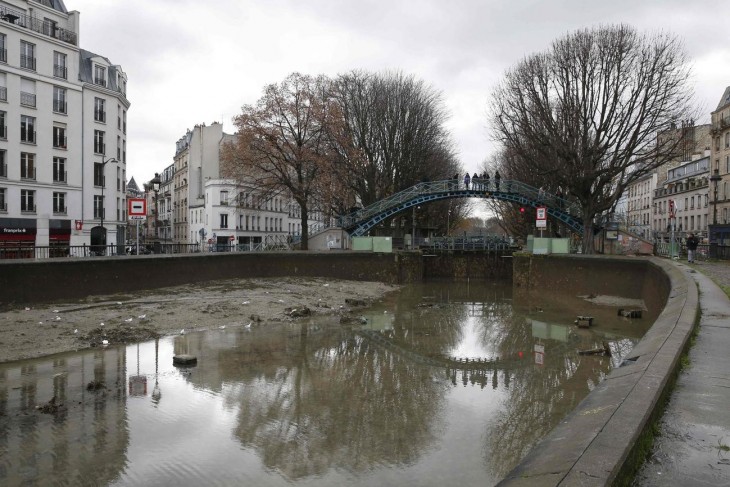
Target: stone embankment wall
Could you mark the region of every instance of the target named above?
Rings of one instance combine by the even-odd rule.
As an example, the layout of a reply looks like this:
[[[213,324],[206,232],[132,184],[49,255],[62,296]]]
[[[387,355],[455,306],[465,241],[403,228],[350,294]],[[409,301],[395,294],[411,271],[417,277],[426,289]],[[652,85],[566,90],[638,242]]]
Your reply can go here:
[[[445,279],[506,279],[512,277],[512,252],[501,253],[467,252],[454,251],[447,254],[429,255],[423,255],[423,268],[424,278]]]
[[[6,306],[12,303],[34,303],[150,289],[219,279],[281,277],[317,277],[395,283],[417,282],[423,279],[423,263],[420,253],[380,254],[368,252],[294,252],[290,253],[226,253],[161,256],[107,257],[34,261],[0,261],[0,305]]]
[[[594,486],[629,485],[634,472],[643,461],[653,434],[651,424],[657,420],[680,367],[680,357],[687,349],[698,320],[699,296],[695,282],[670,261],[657,258],[627,258],[591,256],[547,256],[515,255],[513,284],[515,293],[532,293],[549,287],[562,293],[616,295],[626,297],[643,297],[648,308],[656,306],[662,310],[649,331],[622,361],[569,415],[529,452],[519,465],[500,482],[498,486],[563,486],[586,485]]]
[[[647,308],[656,310],[664,307],[671,288],[670,280],[665,271],[647,259],[629,257],[628,258],[597,256],[555,255],[545,256],[526,254],[515,254],[513,270],[513,287],[516,298],[529,298],[529,294],[548,289],[567,295],[608,295],[643,299]]]

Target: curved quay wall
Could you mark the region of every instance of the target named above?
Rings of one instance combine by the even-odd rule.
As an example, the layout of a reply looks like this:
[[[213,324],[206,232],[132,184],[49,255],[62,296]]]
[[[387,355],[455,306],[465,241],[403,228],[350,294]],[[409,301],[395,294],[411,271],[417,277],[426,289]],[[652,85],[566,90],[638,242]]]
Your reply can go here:
[[[686,349],[698,319],[699,306],[697,286],[668,260],[656,259],[556,256],[544,257],[515,255],[514,284],[516,293],[531,293],[546,285],[567,293],[617,294],[628,297],[642,296],[648,306],[663,306],[663,310],[653,325],[620,367],[613,370],[566,418],[532,449],[526,457],[499,485],[504,486],[599,486],[627,484],[635,469],[642,462],[652,422],[658,417],[679,369],[681,355]]]
[[[623,366],[614,370],[499,484],[505,486],[611,485],[622,480],[639,460],[643,435],[657,414],[677,372],[681,354],[686,348],[698,316],[698,294],[696,285],[669,261],[653,258],[614,258],[579,256],[530,256],[516,254],[513,259],[502,256],[456,252],[447,256],[427,256],[417,253],[376,254],[368,252],[296,252],[292,253],[211,254],[93,258],[81,260],[65,259],[55,261],[0,261],[0,307],[83,298],[92,295],[121,293],[218,279],[274,277],[317,277],[402,283],[417,282],[430,277],[446,277],[487,279],[513,276],[514,293],[532,293],[546,287],[574,294],[608,294],[643,298],[648,306],[664,308],[653,326],[635,348]]]

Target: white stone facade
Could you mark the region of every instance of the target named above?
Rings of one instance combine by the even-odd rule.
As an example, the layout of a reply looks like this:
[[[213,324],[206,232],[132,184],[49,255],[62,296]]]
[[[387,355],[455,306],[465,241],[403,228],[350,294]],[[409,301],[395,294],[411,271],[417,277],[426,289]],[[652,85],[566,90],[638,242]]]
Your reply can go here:
[[[0,3],[0,119],[0,245],[63,246],[102,243],[101,222],[107,230],[105,242],[123,244],[126,225],[126,113],[130,105],[126,97],[127,77],[121,68],[102,57],[78,47],[79,13],[67,11],[62,1],[5,0]]]
[[[667,179],[661,187],[656,190],[652,210],[653,216],[652,227],[657,238],[665,238],[670,232],[670,201],[673,201],[676,211],[676,224],[675,231],[682,235],[692,232],[702,238],[707,237],[709,210],[709,201],[708,186],[710,154],[695,160],[686,162],[668,171]]]

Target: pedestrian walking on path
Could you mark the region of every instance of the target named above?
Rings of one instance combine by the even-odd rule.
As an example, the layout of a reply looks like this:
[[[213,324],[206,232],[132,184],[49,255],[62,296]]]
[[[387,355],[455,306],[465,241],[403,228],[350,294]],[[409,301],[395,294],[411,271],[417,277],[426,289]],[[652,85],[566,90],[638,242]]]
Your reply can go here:
[[[699,239],[693,234],[695,233],[690,233],[686,240],[687,253],[688,259],[688,263],[695,263],[695,255],[697,248],[699,244]]]

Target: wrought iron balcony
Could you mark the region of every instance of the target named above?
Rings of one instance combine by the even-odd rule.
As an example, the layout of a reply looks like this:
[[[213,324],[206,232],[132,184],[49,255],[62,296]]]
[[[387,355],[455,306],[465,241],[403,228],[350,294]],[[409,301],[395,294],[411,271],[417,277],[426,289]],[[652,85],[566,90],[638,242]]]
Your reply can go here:
[[[21,105],[31,107],[36,107],[36,95],[31,93],[21,92],[20,95],[20,101]]]
[[[63,114],[67,113],[67,104],[65,101],[61,100],[54,100],[53,103],[53,111],[57,113],[61,113]]]
[[[77,45],[78,37],[76,33],[70,30],[58,27],[54,22],[39,19],[16,10],[2,6],[0,6],[0,20],[13,24],[56,39],[69,44]]]
[[[58,65],[54,64],[53,71],[54,69],[54,76],[59,78],[66,79],[67,79],[67,67],[65,66]]]
[[[32,56],[22,55],[20,57],[20,64],[21,68],[23,68],[35,71],[36,69],[36,58]]]

